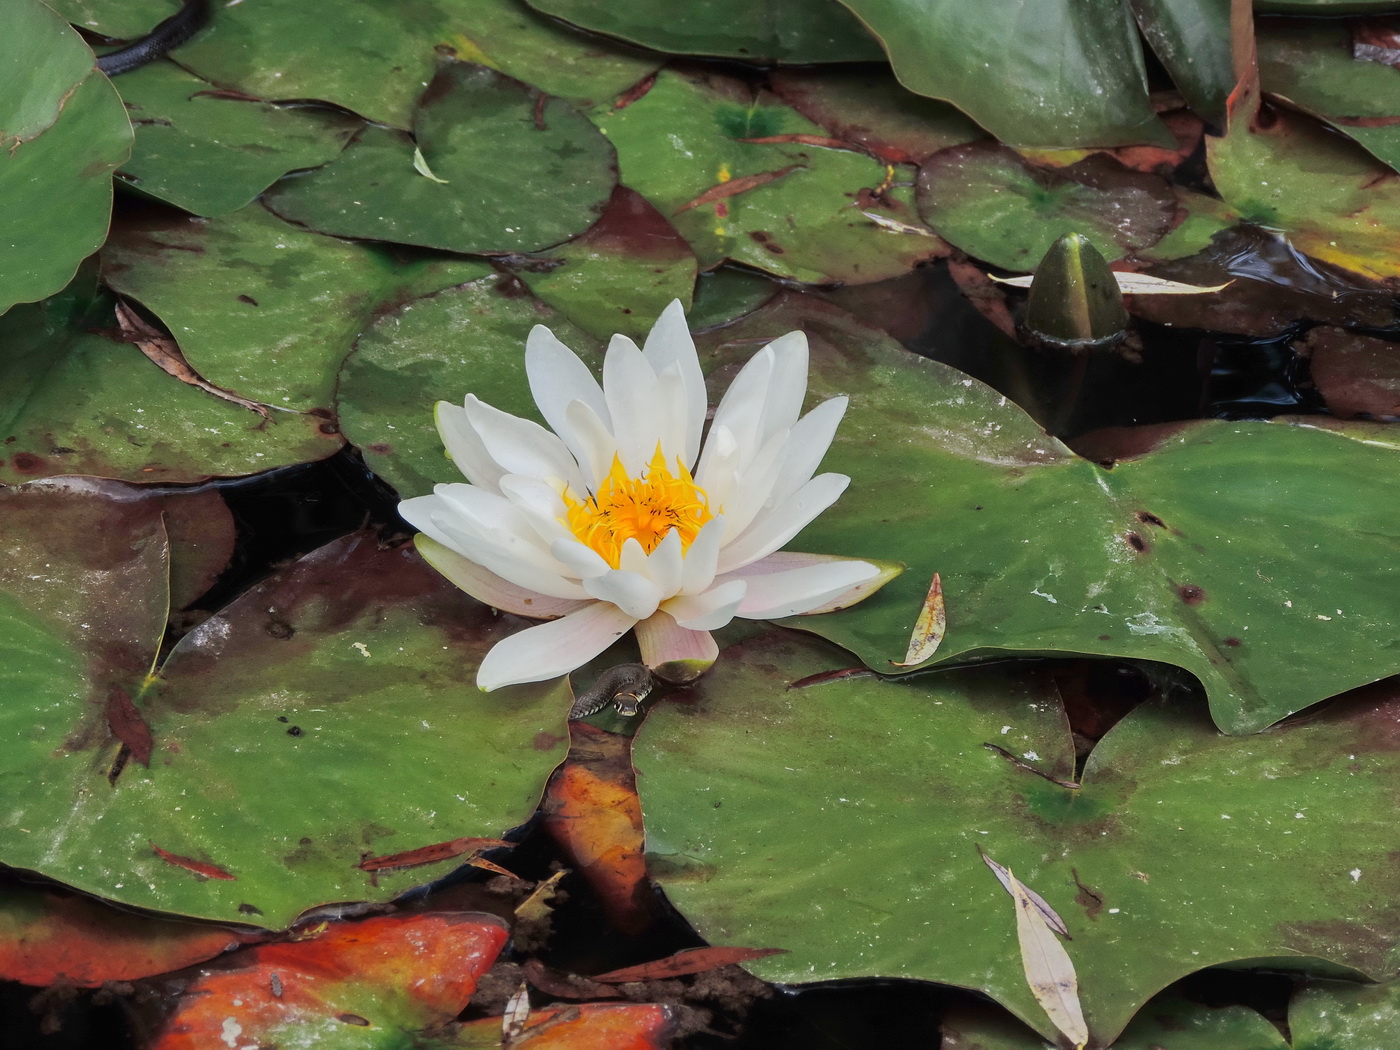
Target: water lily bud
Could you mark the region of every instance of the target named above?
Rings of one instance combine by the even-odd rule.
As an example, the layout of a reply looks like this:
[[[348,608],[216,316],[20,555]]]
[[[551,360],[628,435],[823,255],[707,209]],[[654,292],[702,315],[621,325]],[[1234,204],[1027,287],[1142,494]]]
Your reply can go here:
[[[1088,239],[1079,234],[1067,234],[1058,239],[1047,252],[1034,273],[1022,329],[1031,341],[1043,346],[1078,351],[1105,349],[1118,343],[1126,333],[1128,318],[1119,287],[1104,258]]]

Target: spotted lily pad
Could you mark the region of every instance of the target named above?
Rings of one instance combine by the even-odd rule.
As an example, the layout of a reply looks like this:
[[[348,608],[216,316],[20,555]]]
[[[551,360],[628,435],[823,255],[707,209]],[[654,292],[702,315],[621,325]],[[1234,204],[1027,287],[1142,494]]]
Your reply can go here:
[[[1394,982],[1372,985],[1335,981],[1315,981],[1304,985],[1294,996],[1289,1005],[1288,1020],[1295,1050],[1332,1050],[1345,1047],[1385,1047],[1400,1028],[1400,990]]]
[[[1014,903],[982,862],[982,852],[1009,868],[1060,915],[1074,938],[1066,943],[1095,1045],[1107,1045],[1158,989],[1206,965],[1252,959],[1320,960],[1372,976],[1390,975],[1400,935],[1400,874],[1390,859],[1399,694],[1391,684],[1276,732],[1243,738],[1220,735],[1202,708],[1176,700],[1136,707],[1102,739],[1075,787],[1073,748],[1058,699],[1048,681],[1001,667],[884,681],[872,676],[831,676],[832,650],[793,633],[772,632],[723,649],[713,670],[682,697],[654,709],[635,746],[650,868],[669,898],[710,943],[780,946],[789,952],[744,964],[765,980],[805,982],[861,977],[912,978],[970,987],[994,998],[1044,1035],[1054,1031],[1027,986],[1017,942]]]

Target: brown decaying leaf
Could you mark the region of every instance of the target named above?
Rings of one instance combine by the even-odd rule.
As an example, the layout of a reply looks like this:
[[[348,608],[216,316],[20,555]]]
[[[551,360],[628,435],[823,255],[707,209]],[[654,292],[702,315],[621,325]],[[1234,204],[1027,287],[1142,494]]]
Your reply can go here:
[[[154,853],[164,861],[175,866],[183,868],[203,878],[223,880],[236,880],[236,876],[212,864],[196,860],[166,851],[154,843],[149,842]]]
[[[113,734],[128,750],[133,758],[148,768],[153,746],[153,737],[149,726],[124,689],[114,684],[109,690],[105,713],[108,724]]]
[[[503,840],[487,838],[471,838],[467,837],[422,847],[394,854],[364,859],[356,866],[365,871],[376,871],[391,868],[413,867],[451,858],[467,853],[493,848],[509,847],[515,844]]]
[[[995,286],[979,266],[959,252],[948,258],[949,274],[962,293],[979,312],[1009,338],[1014,341],[1020,340],[1014,320],[1007,304],[1005,293]]]
[[[861,144],[827,136],[794,133],[780,135],[735,139],[734,141],[750,144],[794,144],[856,152],[875,157],[873,152]]]
[[[530,984],[549,995],[558,998],[595,1000],[620,998],[623,994],[615,988],[578,975],[566,973],[549,968],[537,958],[530,958],[523,966],[524,975]]]
[[[1041,913],[1043,918],[1050,927],[1062,936],[1069,937],[1067,926],[1058,915],[1038,893],[1023,886],[1030,899]],[[996,876],[1003,887],[1008,893],[1012,893],[1010,871],[988,856],[979,846],[978,851],[983,861]]]
[[[606,984],[615,984],[664,979],[704,972],[745,961],[786,953],[788,949],[776,948],[752,948],[715,946],[683,950],[665,958],[592,976],[591,980]]]
[[[516,907],[514,913],[517,918],[523,921],[539,921],[548,916],[553,910],[552,902],[558,891],[558,883],[567,873],[567,869],[556,872],[548,879],[540,883],[521,904]]]
[[[787,687],[789,690],[808,687],[846,679],[852,677],[869,677],[875,673],[864,667],[852,667],[820,672],[804,677],[793,682]]]
[[[189,365],[175,340],[153,328],[122,302],[115,306],[116,319],[125,339],[138,347],[144,355],[169,375],[185,383],[258,414],[266,420],[274,407],[244,398],[235,393],[208,382]]]
[[[922,663],[934,655],[945,635],[947,626],[946,611],[939,573],[935,573],[922,608],[914,626],[907,652],[903,661],[890,661],[896,667],[907,667]]]
[[[502,1016],[502,1037],[504,1044],[508,1046],[518,1038],[524,1030],[530,1015],[529,990],[527,983],[523,982],[507,1003]]]
[[[672,215],[677,215],[688,210],[736,196],[775,181],[803,167],[803,165],[790,165],[781,169],[735,178],[712,187],[675,210]]]

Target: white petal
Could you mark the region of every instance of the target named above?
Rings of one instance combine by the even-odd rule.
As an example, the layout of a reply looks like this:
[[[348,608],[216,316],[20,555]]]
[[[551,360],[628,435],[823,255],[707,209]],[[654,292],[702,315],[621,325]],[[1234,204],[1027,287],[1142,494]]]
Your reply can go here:
[[[440,400],[435,407],[436,427],[451,460],[471,483],[493,492],[498,492],[497,481],[507,472],[489,455],[481,438],[471,424],[463,407]]]
[[[722,506],[728,525],[727,532],[730,537],[738,537],[750,525],[764,508],[774,506],[781,502],[772,498],[773,489],[782,479],[782,472],[787,453],[788,431],[784,430],[771,435],[756,452],[746,467],[733,478],[733,486]]]
[[[684,682],[694,680],[713,664],[719,652],[718,647],[708,632],[690,630],[679,626],[669,614],[659,611],[635,626],[643,662],[660,677],[671,682]]]
[[[714,424],[710,430],[694,478],[697,485],[707,493],[712,511],[720,513],[735,493],[736,480],[742,471],[743,453],[736,436],[730,428],[722,424]]]
[[[591,407],[581,401],[574,401],[566,408],[566,417],[571,428],[573,444],[571,448],[582,468],[589,491],[596,492],[600,484],[610,471],[618,448],[616,439],[603,420]]]
[[[645,619],[655,612],[662,598],[660,588],[643,574],[621,570],[613,570],[604,574],[586,579],[583,583],[585,590],[594,598],[614,604],[636,620]]]
[[[656,404],[656,375],[638,347],[625,336],[615,335],[607,350],[604,363],[604,390],[620,458],[630,476],[638,477],[654,454],[660,435],[660,413]]]
[[[678,594],[697,594],[709,588],[715,576],[727,524],[723,516],[718,516],[701,527],[684,554]]]
[[[594,602],[557,620],[529,628],[500,641],[487,653],[478,670],[477,685],[484,690],[492,690],[507,685],[544,680],[568,673],[599,654],[631,628],[635,621],[613,605],[603,602]]]
[[[551,544],[551,554],[580,579],[586,580],[613,571],[611,565],[599,554],[590,547],[575,538],[562,538]]]
[[[566,511],[562,497],[556,488],[545,480],[514,474],[502,476],[499,485],[502,493],[531,524],[536,534],[548,545],[562,538],[571,538],[572,534],[563,523]]]
[[[810,480],[828,450],[848,404],[848,398],[843,395],[827,400],[810,411],[791,428],[779,477],[769,497],[774,505],[783,502]]]
[[[779,430],[791,427],[798,420],[806,392],[808,377],[808,344],[806,334],[800,331],[792,331],[769,343],[767,348],[774,353],[774,364],[765,405],[760,437],[764,439]]]
[[[569,449],[558,436],[536,423],[511,415],[468,395],[464,407],[470,423],[480,437],[490,457],[508,473],[544,478],[559,478],[579,491],[583,486],[583,479],[577,463]]]
[[[533,397],[547,423],[569,446],[578,451],[566,412],[570,403],[576,400],[588,405],[605,423],[608,419],[608,410],[601,386],[583,361],[547,328],[536,324],[527,338],[525,361],[527,376]]]
[[[849,477],[830,473],[815,477],[781,505],[765,512],[739,537],[726,545],[720,554],[718,570],[721,574],[729,573],[768,555],[788,542],[816,517],[838,499],[849,483]]]
[[[724,427],[730,431],[738,451],[740,469],[746,464],[745,456],[757,450],[766,400],[775,362],[772,348],[765,347],[745,364],[722,397],[712,422],[710,440],[701,456],[700,469],[704,473],[710,451],[709,445],[717,431]]]
[[[858,559],[830,557],[808,564],[785,567],[780,554],[776,554],[738,570],[732,576],[747,582],[748,590],[737,611],[740,617],[758,619],[797,615],[813,610],[879,577],[882,571],[880,566]]]
[[[685,555],[679,531],[673,527],[647,557],[646,575],[658,586],[663,599],[675,595],[681,588],[685,564]]]
[[[701,433],[706,416],[707,402],[704,378],[692,338],[685,319],[683,306],[679,300],[673,300],[662,312],[645,341],[643,352],[657,374],[661,375],[670,364],[677,363],[685,387],[685,434],[683,456],[688,469],[694,469],[700,445]]]
[[[719,629],[730,622],[743,601],[747,590],[747,582],[741,579],[732,579],[718,584],[702,594],[676,596],[662,603],[662,609],[675,619],[680,626],[691,630],[706,631]]]
[[[513,584],[540,593],[566,599],[586,599],[588,594],[576,580],[566,577],[557,561],[549,557],[547,563],[521,544],[498,543],[481,535],[475,524],[449,514],[435,513],[425,521],[416,520],[412,523],[437,541]]]
[[[554,619],[580,609],[590,603],[586,600],[564,599],[538,593],[511,583],[420,532],[415,538],[415,546],[425,561],[457,587],[484,604],[513,614],[541,619]]]

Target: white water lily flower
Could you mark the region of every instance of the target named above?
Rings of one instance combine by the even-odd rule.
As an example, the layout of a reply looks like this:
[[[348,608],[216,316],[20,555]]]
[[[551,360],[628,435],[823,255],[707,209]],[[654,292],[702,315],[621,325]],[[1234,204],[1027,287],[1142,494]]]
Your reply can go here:
[[[745,365],[721,400],[701,451],[707,403],[703,375],[679,300],[665,309],[640,349],[626,336],[614,336],[606,352],[601,385],[578,357],[542,325],[531,331],[524,356],[530,389],[552,431],[468,397],[462,407],[439,401],[435,421],[449,454],[469,483],[438,484],[432,495],[403,500],[399,512],[422,533],[417,539],[423,556],[453,583],[484,603],[518,615],[550,620],[498,642],[479,666],[477,685],[486,690],[563,675],[586,663],[635,626],[643,660],[665,678],[687,681],[711,666],[719,650],[710,633],[736,617],[769,618],[842,609],[871,594],[901,570],[897,564],[778,550],[841,495],[850,478],[830,473],[813,477],[846,408],[846,397],[832,398],[800,417],[807,382],[808,354],[805,334],[794,331],[769,343]]]

